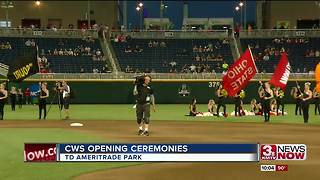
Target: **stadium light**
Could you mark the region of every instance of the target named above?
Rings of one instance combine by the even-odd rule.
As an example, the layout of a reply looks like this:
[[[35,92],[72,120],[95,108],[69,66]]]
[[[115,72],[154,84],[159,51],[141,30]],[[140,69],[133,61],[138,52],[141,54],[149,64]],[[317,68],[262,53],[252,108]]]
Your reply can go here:
[[[237,11],[239,11],[240,7],[239,9],[239,6],[236,6],[235,9]]]
[[[241,7],[245,4],[242,2],[240,2],[239,5]]]
[[[41,2],[39,1],[35,1],[35,5],[38,6],[42,5],[41,4]]]
[[[136,10],[139,11],[140,11],[141,8],[140,7],[136,7]]]
[[[138,5],[140,6],[138,7],[143,7],[143,3],[140,2]]]

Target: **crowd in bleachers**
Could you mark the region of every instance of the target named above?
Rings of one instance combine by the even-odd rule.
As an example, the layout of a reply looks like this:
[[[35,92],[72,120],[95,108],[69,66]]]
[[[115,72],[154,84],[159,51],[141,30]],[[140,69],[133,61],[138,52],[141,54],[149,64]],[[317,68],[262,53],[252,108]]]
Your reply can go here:
[[[219,73],[223,72],[222,63],[225,61],[233,61],[230,45],[227,39],[214,39],[210,40],[204,39],[141,39],[134,39],[120,34],[114,37],[118,40],[112,41],[121,69],[125,72],[129,73],[138,72],[145,72],[149,70],[152,72],[177,73],[210,73],[215,72]]]
[[[0,49],[10,49],[8,50],[12,49],[12,47],[10,43],[11,42],[0,42]]]
[[[241,39],[242,46],[244,49],[249,45],[252,51],[259,71],[262,72],[272,73],[279,61],[282,52],[287,52],[289,61],[292,67],[292,71],[298,73],[308,73],[313,67],[316,62],[313,58],[320,57],[320,52],[316,47],[320,44],[319,39],[315,38],[307,38],[302,37],[298,38],[276,38],[262,39],[258,38],[254,39]],[[311,58],[307,61],[303,61],[307,58]],[[300,68],[302,64],[305,68]]]

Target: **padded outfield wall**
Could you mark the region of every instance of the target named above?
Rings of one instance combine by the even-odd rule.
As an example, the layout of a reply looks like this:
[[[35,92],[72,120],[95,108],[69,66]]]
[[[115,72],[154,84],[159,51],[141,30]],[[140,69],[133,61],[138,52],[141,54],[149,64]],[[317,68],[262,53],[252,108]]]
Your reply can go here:
[[[133,80],[95,80],[97,81],[74,80],[69,82],[71,87],[75,93],[75,99],[72,99],[73,103],[86,104],[129,104],[134,102],[134,98],[132,94],[133,86]],[[207,103],[209,99],[217,99],[215,92],[221,81],[197,80],[154,80],[151,85],[154,89],[156,98],[156,103],[171,104],[189,103],[192,98],[197,98],[198,103]],[[259,85],[258,81],[251,81],[245,90],[246,92],[246,96],[243,103],[249,103],[254,98],[258,98],[257,90],[260,85]],[[25,81],[21,83],[9,83],[9,88],[13,85],[24,88],[29,87],[34,90],[37,87],[38,81]],[[296,86],[296,81],[289,80],[287,88],[286,87],[285,103],[293,103],[294,101],[290,94],[291,88]],[[50,92],[50,97],[53,98],[55,93],[53,90],[55,85],[55,81],[48,81]],[[299,80],[298,82],[302,89],[304,84],[307,80]],[[233,99],[228,97],[228,103],[233,103]],[[315,82],[311,80],[312,86],[312,90],[315,85]]]

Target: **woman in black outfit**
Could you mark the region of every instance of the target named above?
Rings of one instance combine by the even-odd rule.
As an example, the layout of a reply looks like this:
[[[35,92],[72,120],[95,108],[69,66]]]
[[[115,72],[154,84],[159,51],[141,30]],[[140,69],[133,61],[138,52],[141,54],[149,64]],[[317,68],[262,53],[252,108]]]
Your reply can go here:
[[[315,110],[313,111],[315,111],[315,115],[317,115],[317,111],[318,112],[320,116],[320,92],[319,94],[316,90],[316,88],[314,88],[313,95],[314,102],[315,106]]]
[[[217,103],[218,104],[217,107],[217,114],[218,118],[220,116],[219,113],[220,107],[223,107],[224,113],[225,118],[226,116],[226,106],[224,100],[225,102],[225,98],[227,95],[227,93],[225,89],[224,90],[222,85],[220,85],[217,91],[218,100]]]
[[[19,109],[23,108],[22,107],[23,101],[23,93],[21,88],[19,88],[17,93],[18,105]]]
[[[7,96],[8,98],[8,93],[6,89],[5,90],[5,86],[2,82],[0,85],[0,120],[3,120],[4,112],[4,106],[6,102]]]
[[[302,95],[300,90],[300,86],[299,89],[297,87],[293,87],[292,92],[291,90],[291,94],[295,100],[295,115],[297,115],[298,114],[298,110],[299,110],[299,115],[303,114],[302,113],[301,108],[301,99]]]
[[[263,84],[260,82],[262,86],[264,91],[263,100],[263,104],[262,104],[264,115],[265,122],[269,122],[270,120],[270,110],[271,110],[270,106],[270,102],[273,97],[274,97],[273,92],[270,87],[270,84],[267,82],[266,82]]]
[[[285,107],[283,99],[284,95],[284,91],[281,88],[277,87],[276,89],[275,87],[275,92],[274,92],[275,94],[277,107],[276,112],[277,112],[277,116],[279,116],[279,111],[281,105],[281,114],[284,115],[284,109]]]
[[[42,111],[43,108],[44,114],[43,120],[44,119],[46,118],[46,100],[49,96],[49,92],[47,88],[47,84],[45,83],[39,83],[40,87],[41,87],[39,99],[39,119],[41,119]]]
[[[15,107],[17,98],[17,94],[16,87],[12,86],[11,89],[10,93],[10,97],[11,107],[12,111],[15,111]]]
[[[189,111],[189,116],[196,116],[197,112],[196,101],[196,99],[192,99],[191,103],[190,103],[189,107],[190,113]]]
[[[312,98],[312,91],[310,89],[310,84],[312,83],[306,82],[304,85],[304,89],[302,97],[301,106],[302,107],[304,123],[308,123],[309,115],[309,107],[310,101]]]
[[[238,113],[238,116],[241,116],[241,99],[240,95],[241,91],[239,91],[235,96],[235,111],[234,109],[235,113],[235,115],[236,117]]]

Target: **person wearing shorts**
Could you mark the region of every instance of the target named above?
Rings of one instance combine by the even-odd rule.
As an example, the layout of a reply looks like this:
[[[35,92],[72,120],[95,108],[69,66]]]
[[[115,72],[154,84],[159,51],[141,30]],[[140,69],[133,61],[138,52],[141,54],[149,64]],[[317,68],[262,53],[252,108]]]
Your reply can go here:
[[[149,132],[150,114],[150,108],[151,104],[155,113],[155,99],[154,97],[153,90],[149,85],[151,78],[150,76],[145,76],[144,79],[144,83],[142,84],[136,84],[134,87],[133,95],[136,96],[136,103],[137,101],[136,108],[136,113],[137,123],[139,127],[138,134],[138,135],[149,136]]]

